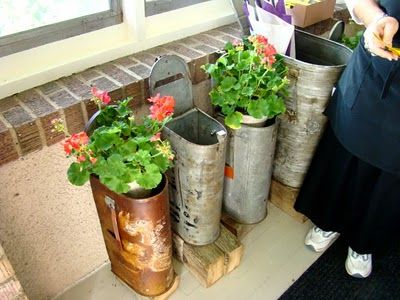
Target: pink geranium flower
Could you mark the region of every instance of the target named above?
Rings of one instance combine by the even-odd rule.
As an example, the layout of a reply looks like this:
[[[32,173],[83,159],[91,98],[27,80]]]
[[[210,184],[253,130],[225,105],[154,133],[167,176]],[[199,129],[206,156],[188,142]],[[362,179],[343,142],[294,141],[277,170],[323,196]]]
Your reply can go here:
[[[166,96],[160,97],[160,94],[157,94],[157,95],[148,99],[148,101],[153,103],[153,104],[150,108],[150,118],[161,122],[162,121],[167,117],[171,116],[173,113],[175,105],[175,99],[171,96]]]
[[[99,99],[102,103],[106,105],[110,103],[111,99],[111,98],[108,93],[108,91],[104,91],[96,88],[96,87],[93,86],[91,89],[91,92],[93,96]]]

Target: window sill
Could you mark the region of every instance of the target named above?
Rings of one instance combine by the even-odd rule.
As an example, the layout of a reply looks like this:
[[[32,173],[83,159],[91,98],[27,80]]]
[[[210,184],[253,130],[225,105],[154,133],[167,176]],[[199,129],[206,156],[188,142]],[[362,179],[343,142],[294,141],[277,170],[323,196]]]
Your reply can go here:
[[[181,56],[187,61],[190,71],[193,85],[202,87],[194,90],[194,98],[207,98],[209,86],[203,83],[209,82],[206,73],[199,67],[208,62],[214,62],[217,56],[216,52],[223,48],[225,42],[240,38],[242,34],[237,24],[233,23],[202,33],[190,36],[186,38],[165,44],[140,52],[116,59],[112,58],[105,63],[66,77],[61,78],[0,100],[0,165],[18,159],[24,155],[59,142],[64,138],[63,134],[53,132],[51,122],[55,118],[62,118],[69,132],[73,133],[81,131],[92,114],[96,111],[96,106],[90,101],[90,85],[95,85],[101,89],[108,90],[113,100],[119,100],[129,96],[134,97],[133,109],[139,113],[147,107],[145,101],[149,96],[147,80],[153,63],[157,56],[167,54],[175,54]],[[136,52],[127,46],[128,53]],[[59,76],[53,74],[53,79]]]

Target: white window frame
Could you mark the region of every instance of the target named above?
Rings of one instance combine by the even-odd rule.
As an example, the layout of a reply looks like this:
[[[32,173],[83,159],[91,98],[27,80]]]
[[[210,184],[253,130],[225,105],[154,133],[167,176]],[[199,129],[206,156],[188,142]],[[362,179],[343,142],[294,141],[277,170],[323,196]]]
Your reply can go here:
[[[122,23],[122,19],[121,0],[108,0],[110,8],[109,10],[91,14],[60,22],[39,27],[5,36],[0,38],[0,57],[36,47],[49,43],[86,33],[117,24]]]
[[[145,5],[143,0],[122,0],[123,23],[112,26],[16,53],[0,58],[0,99],[25,90],[57,79],[118,58],[153,47],[218,27],[235,22],[236,18],[235,12],[230,0],[213,0],[145,18]]]

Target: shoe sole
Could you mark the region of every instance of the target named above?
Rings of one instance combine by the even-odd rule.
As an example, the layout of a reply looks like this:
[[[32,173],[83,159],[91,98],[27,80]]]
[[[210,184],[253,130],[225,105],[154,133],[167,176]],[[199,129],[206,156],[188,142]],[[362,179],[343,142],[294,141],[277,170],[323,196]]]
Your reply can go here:
[[[321,248],[316,248],[311,244],[307,244],[305,241],[305,245],[308,246],[306,247],[312,250],[317,253],[322,252],[329,248],[338,238],[340,235],[341,234],[337,234],[327,245]]]

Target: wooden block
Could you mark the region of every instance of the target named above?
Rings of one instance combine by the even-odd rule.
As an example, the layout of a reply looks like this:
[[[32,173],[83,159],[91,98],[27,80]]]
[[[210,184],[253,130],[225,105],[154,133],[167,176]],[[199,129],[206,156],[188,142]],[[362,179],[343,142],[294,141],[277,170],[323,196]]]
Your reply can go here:
[[[196,246],[184,243],[183,248],[183,261],[185,265],[189,270],[200,282],[204,287],[208,287],[215,283],[219,279],[225,274],[225,254],[213,243],[208,245],[200,246]]]
[[[22,287],[20,283],[16,277],[14,277],[3,283],[0,286],[0,299],[15,299],[20,296],[23,296],[23,291]]]
[[[169,298],[175,291],[178,287],[180,279],[179,275],[176,275],[175,273],[175,278],[173,283],[169,290],[162,294],[157,296],[149,297],[138,294],[136,294],[136,299],[139,300],[165,300]]]
[[[0,259],[0,284],[1,284],[9,279],[15,275],[15,273],[9,261],[5,255]]]
[[[223,213],[221,217],[221,223],[232,233],[240,240],[241,240],[258,224],[252,224],[248,225],[246,224],[242,224],[237,222],[227,214]]]
[[[224,275],[235,269],[240,263],[243,253],[243,246],[234,234],[231,233],[228,229],[221,225],[221,233],[217,240],[212,244],[201,246],[197,246],[186,243],[178,234],[173,233],[173,242],[174,256],[183,263],[188,270],[198,279],[203,286],[208,287],[213,284]]]
[[[269,200],[277,207],[301,223],[304,223],[308,218],[302,214],[297,212],[294,208],[294,204],[298,194],[299,190],[300,189],[287,186],[273,179],[271,182],[270,192],[270,196]]]
[[[225,226],[221,225],[221,232],[219,238],[213,243],[225,254],[225,274],[229,273],[237,267],[239,266],[243,253],[244,248],[235,235],[228,230]]]

